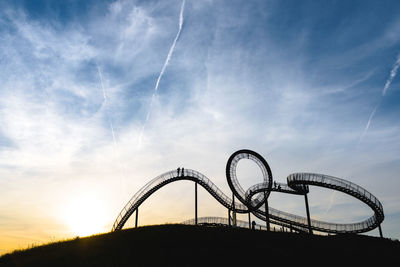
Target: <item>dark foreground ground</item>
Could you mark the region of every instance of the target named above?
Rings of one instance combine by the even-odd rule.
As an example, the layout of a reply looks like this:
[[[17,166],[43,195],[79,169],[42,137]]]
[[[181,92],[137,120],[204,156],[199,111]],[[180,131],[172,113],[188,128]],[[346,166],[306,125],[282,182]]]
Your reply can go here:
[[[398,266],[400,257],[400,242],[387,239],[359,235],[317,236],[312,236],[301,234],[282,233],[223,227],[209,227],[178,225],[160,225],[143,227],[62,242],[55,243],[9,254],[0,257],[0,266],[229,266],[271,266],[277,264],[284,266],[292,265],[305,266],[331,266],[335,264],[344,264],[345,266],[366,264],[371,265],[377,263],[381,266],[391,265]]]

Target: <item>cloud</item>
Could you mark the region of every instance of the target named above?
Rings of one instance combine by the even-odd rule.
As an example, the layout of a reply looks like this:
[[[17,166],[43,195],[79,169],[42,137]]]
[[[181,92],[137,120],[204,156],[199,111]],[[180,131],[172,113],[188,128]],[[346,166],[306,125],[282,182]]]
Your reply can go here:
[[[9,11],[5,14],[12,24],[8,26],[14,27],[18,34],[16,37],[20,39],[22,45],[24,45],[23,40],[27,41],[26,45],[30,46],[32,50],[27,53],[32,55],[37,59],[43,60],[50,59],[53,57],[61,57],[62,60],[71,63],[78,62],[89,59],[96,55],[95,49],[89,44],[90,40],[87,35],[84,34],[82,28],[66,29],[62,34],[50,25],[43,22],[29,20],[24,12],[20,11]]]
[[[357,64],[386,48],[382,45],[361,44],[348,47],[333,54],[321,52],[316,57],[310,46],[315,37],[309,25],[301,24],[305,28],[300,35],[289,29],[284,34],[293,35],[296,42],[282,42],[282,36],[272,27],[279,14],[271,4],[266,12],[255,3],[239,7],[221,2],[201,2],[161,1],[155,2],[113,1],[100,15],[95,11],[87,13],[88,19],[71,21],[62,26],[46,19],[35,20],[21,11],[8,11],[5,29],[0,38],[0,82],[0,132],[12,146],[0,147],[0,164],[2,204],[8,201],[22,207],[29,201],[30,212],[17,211],[17,216],[5,205],[0,207],[1,213],[16,221],[28,221],[36,213],[57,219],[60,203],[65,204],[72,192],[90,190],[98,191],[107,204],[108,219],[103,228],[109,230],[117,214],[129,198],[148,181],[163,172],[182,166],[195,169],[205,174],[228,195],[229,191],[225,176],[226,159],[237,149],[250,148],[265,156],[271,167],[276,180],[283,182],[288,174],[299,171],[319,172],[350,179],[385,198],[384,190],[394,187],[392,182],[385,183],[394,173],[383,172],[385,163],[398,159],[400,129],[389,118],[371,132],[371,124],[376,108],[366,126],[362,121],[366,108],[375,101],[370,92],[379,87],[381,62],[362,68]],[[181,193],[190,197],[191,183],[167,187],[141,210],[141,224],[161,222],[168,216],[156,205],[172,205],[164,199],[175,199]],[[337,196],[332,193],[325,201],[309,198],[314,208],[313,216],[339,216],[345,221],[347,209],[336,212]],[[303,214],[303,205],[277,194],[275,208]],[[226,215],[226,211],[204,194],[201,211],[208,215]],[[186,203],[172,202],[178,215],[170,220],[177,222],[191,215]],[[369,134],[362,146],[356,147],[361,128]],[[386,92],[398,71],[393,67]],[[150,104],[152,117],[147,116]],[[146,132],[141,131],[146,120]],[[157,217],[149,216],[157,211]],[[61,230],[63,222],[58,222]]]

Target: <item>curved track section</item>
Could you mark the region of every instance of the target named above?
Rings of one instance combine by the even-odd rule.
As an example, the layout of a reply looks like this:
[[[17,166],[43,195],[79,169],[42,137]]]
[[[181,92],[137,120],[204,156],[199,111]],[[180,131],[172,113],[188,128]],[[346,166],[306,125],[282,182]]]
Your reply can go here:
[[[204,175],[194,170],[186,169],[184,175],[180,174],[176,171],[170,171],[160,175],[149,182],[132,197],[119,214],[113,225],[112,231],[121,230],[129,218],[146,199],[156,191],[162,187],[170,183],[183,180],[190,180],[200,185],[206,190],[221,204],[225,207],[238,213],[252,213],[260,219],[266,221],[267,216],[263,205],[271,192],[275,192],[299,195],[306,195],[309,191],[309,186],[317,186],[339,191],[349,195],[365,203],[373,210],[374,214],[370,217],[363,221],[355,223],[341,224],[327,222],[316,220],[311,220],[310,228],[317,231],[329,233],[360,233],[369,231],[379,226],[384,219],[384,214],[382,205],[376,197],[363,188],[346,180],[322,174],[304,173],[298,173],[290,174],[287,178],[287,184],[273,182],[271,170],[264,158],[255,152],[250,150],[239,150],[230,157],[227,163],[226,169],[227,181],[234,195],[239,201],[235,201],[226,195]],[[260,168],[263,175],[263,182],[252,186],[246,191],[241,187],[236,175],[236,166],[240,159],[249,159],[255,162]],[[306,229],[308,226],[307,218],[278,210],[270,207],[268,213],[270,222],[276,224],[286,226],[286,225],[295,226],[301,229]]]
[[[225,226],[229,225],[229,221],[227,218],[221,217],[199,217],[197,220],[197,224],[200,225],[210,225],[221,226],[219,225]],[[236,223],[236,227],[246,228],[250,228],[249,223],[245,221],[241,220],[237,220]],[[180,224],[191,225],[195,225],[196,223],[195,219],[191,219],[189,220],[184,221]],[[258,226],[257,224],[257,228],[260,228],[264,230],[267,228],[264,226]]]
[[[195,182],[202,186],[206,190],[221,204],[227,208],[232,210],[232,199],[227,196],[209,179],[204,175],[194,170],[189,169],[185,169],[183,176],[178,174],[176,170],[167,172],[158,176],[152,180],[136,193],[125,206],[119,214],[113,225],[112,231],[119,230],[123,227],[126,222],[136,209],[151,195],[156,191],[162,187],[170,183],[183,180],[190,180]],[[235,203],[235,209],[237,212],[244,213],[248,212],[246,206],[240,203]]]
[[[221,217],[199,217],[197,220],[197,224],[199,225],[222,226],[229,226],[229,221],[227,218]],[[287,228],[292,228],[293,231],[304,233],[307,233],[308,229],[304,228],[298,228],[294,227],[291,225],[287,224],[279,223],[280,226],[283,226]],[[236,220],[236,227],[247,228],[252,228],[250,227],[248,222],[241,220]],[[190,225],[194,225],[196,224],[196,220],[195,219],[192,219],[184,221],[180,224]],[[267,230],[267,227],[263,225],[255,225],[255,229],[260,230]]]
[[[228,184],[231,190],[238,200],[246,205],[249,210],[253,211],[259,209],[260,207],[265,201],[269,196],[271,191],[272,185],[272,173],[270,168],[267,162],[262,156],[255,152],[250,150],[245,149],[243,150],[239,150],[232,154],[228,160],[226,167],[226,175]],[[247,159],[251,160],[257,164],[261,170],[263,177],[263,183],[258,184],[256,188],[251,188],[246,193],[240,184],[237,178],[236,174],[237,164],[242,159]]]
[[[294,173],[287,177],[288,186],[295,187],[309,185],[317,186],[339,191],[349,195],[367,204],[375,213],[369,218],[360,222],[348,224],[337,224],[313,220],[311,222],[313,229],[324,232],[337,233],[359,233],[369,231],[379,226],[384,219],[383,206],[377,198],[369,192],[360,186],[346,180],[322,174],[308,173]]]

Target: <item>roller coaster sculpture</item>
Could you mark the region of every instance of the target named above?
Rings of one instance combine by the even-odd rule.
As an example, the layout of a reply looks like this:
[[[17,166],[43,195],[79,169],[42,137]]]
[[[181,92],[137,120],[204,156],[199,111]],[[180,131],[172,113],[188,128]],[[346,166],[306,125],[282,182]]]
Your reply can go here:
[[[132,197],[119,214],[112,227],[112,231],[121,230],[132,214],[136,211],[136,227],[138,219],[138,208],[148,197],[162,187],[170,183],[183,180],[189,180],[195,182],[195,196],[196,200],[194,224],[198,224],[197,211],[197,183],[207,191],[221,204],[228,209],[229,219],[229,224],[236,225],[236,213],[248,213],[250,226],[250,213],[266,222],[266,228],[270,231],[270,223],[287,227],[293,227],[298,230],[308,231],[311,235],[315,231],[326,233],[363,233],[378,228],[381,237],[382,235],[381,224],[385,218],[382,205],[376,197],[360,186],[346,180],[322,174],[308,173],[292,173],[287,178],[287,184],[274,182],[271,170],[265,159],[254,151],[243,149],[232,154],[228,160],[226,167],[226,175],[228,184],[233,193],[231,198],[226,195],[204,175],[195,170],[187,169],[180,173],[176,170],[163,173],[150,181]],[[345,193],[363,202],[373,210],[372,216],[360,222],[343,224],[327,222],[311,219],[309,211],[307,193],[308,195],[310,185],[327,188]],[[304,196],[306,208],[307,218],[278,210],[268,206],[268,198],[271,192],[277,192]],[[236,175],[237,164],[242,159],[248,159],[254,161],[262,171],[263,182],[252,186],[246,191],[240,185]],[[201,219],[205,221],[217,221],[213,216]],[[235,215],[230,217],[231,212]]]

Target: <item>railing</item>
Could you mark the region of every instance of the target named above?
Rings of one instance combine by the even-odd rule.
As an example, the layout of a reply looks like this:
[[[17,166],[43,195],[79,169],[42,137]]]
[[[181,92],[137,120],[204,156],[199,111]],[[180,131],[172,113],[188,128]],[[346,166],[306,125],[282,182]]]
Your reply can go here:
[[[197,218],[197,224],[200,225],[213,225],[220,226],[218,225],[227,226],[234,224],[232,222],[230,223],[228,219],[223,217],[201,217]],[[286,229],[291,231],[298,232],[303,232],[303,233],[307,232],[307,228],[300,228],[289,224],[277,223],[273,221],[272,224],[278,226],[286,227]],[[241,220],[236,220],[236,222],[235,227],[252,229],[253,227],[249,222]],[[188,225],[195,225],[196,223],[196,219],[192,219],[186,220],[182,222],[181,223],[181,224]],[[260,230],[267,230],[267,227],[263,225],[259,224],[255,224],[253,229]],[[273,231],[282,231],[278,229],[280,228],[275,228],[275,226],[272,226],[271,229]]]
[[[376,197],[360,186],[346,180],[322,174],[306,173],[298,173],[290,174],[287,178],[287,184],[279,183],[272,183],[272,176],[268,165],[264,159],[256,153],[248,150],[235,152],[228,161],[227,170],[227,175],[228,183],[235,195],[239,201],[234,201],[226,195],[208,178],[199,172],[190,169],[186,169],[183,175],[175,170],[167,172],[156,177],[150,181],[133,196],[124,207],[119,214],[113,225],[112,231],[118,230],[122,229],[127,220],[140,205],[153,193],[165,185],[174,182],[182,180],[190,180],[197,183],[207,190],[218,202],[227,208],[238,213],[251,213],[260,219],[266,221],[266,213],[263,204],[265,200],[265,195],[273,191],[292,194],[303,195],[309,193],[309,185],[318,186],[340,191],[354,197],[367,204],[374,212],[373,216],[361,222],[344,224],[333,223],[310,219],[311,223],[310,228],[321,232],[334,233],[359,233],[371,230],[379,226],[384,219],[384,214],[382,205]],[[245,192],[240,185],[236,176],[236,167],[239,160],[245,158],[250,159],[256,162],[261,169],[264,177],[264,182],[251,187]],[[277,224],[282,225],[288,224],[301,228],[305,228],[309,227],[307,218],[285,212],[269,207],[269,218]]]
[[[341,224],[325,222],[317,220],[311,220],[312,229],[324,232],[334,233],[355,232],[364,232],[376,227],[383,219],[383,209],[381,203],[371,194],[366,190],[355,184],[342,179],[323,175],[323,177],[315,174],[301,173],[288,175],[288,185],[284,185],[286,188],[300,183],[307,184],[311,184],[328,187],[336,187],[335,189],[343,191],[347,190],[352,195],[359,199],[363,197],[371,202],[369,205],[376,212],[373,216],[362,222],[347,224]],[[129,217],[138,207],[149,196],[163,186],[169,183],[182,180],[191,180],[201,185],[220,203],[224,206],[232,210],[232,199],[226,195],[209,179],[204,175],[194,170],[186,169],[185,176],[178,176],[176,171],[170,171],[158,176],[149,182],[130,199],[119,214],[113,226],[113,231],[121,229]],[[270,207],[269,212],[270,218],[278,222],[287,223],[301,227],[307,228],[307,218],[278,210]],[[235,203],[235,211],[239,213],[249,213],[248,207],[237,201]],[[252,212],[258,218],[265,220],[265,211],[262,206],[259,210]],[[261,188],[263,186],[257,185]]]

